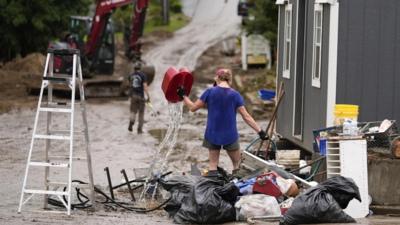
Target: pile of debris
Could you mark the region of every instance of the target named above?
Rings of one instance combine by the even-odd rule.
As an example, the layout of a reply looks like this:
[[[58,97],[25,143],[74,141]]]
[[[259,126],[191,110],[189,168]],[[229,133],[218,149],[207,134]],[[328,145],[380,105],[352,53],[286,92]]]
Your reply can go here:
[[[171,198],[164,208],[174,220],[174,222],[182,224],[193,223],[203,224],[222,223],[233,221],[247,221],[252,224],[255,220],[274,221],[279,221],[283,224],[328,223],[343,223],[356,222],[353,218],[343,211],[352,199],[362,200],[357,186],[352,179],[339,176],[331,178],[313,187],[304,190],[301,185],[292,174],[276,166],[270,166],[262,170],[258,170],[241,178],[235,177],[219,167],[219,181],[207,178],[207,174],[201,175],[192,171],[192,175],[175,176],[167,180],[162,179],[158,180],[164,189],[171,193]]]
[[[32,53],[23,58],[17,58],[10,62],[6,64],[5,65],[2,69],[2,70],[6,71],[23,72],[27,72],[35,74],[41,74],[43,73],[46,60],[46,56],[40,53]]]

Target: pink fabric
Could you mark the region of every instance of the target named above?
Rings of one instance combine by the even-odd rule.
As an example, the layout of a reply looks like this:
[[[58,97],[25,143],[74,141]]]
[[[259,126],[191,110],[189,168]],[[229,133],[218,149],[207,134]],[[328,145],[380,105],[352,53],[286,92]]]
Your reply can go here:
[[[226,69],[219,69],[216,73],[215,77],[216,77],[224,73]],[[217,86],[216,82],[215,81],[213,86]]]

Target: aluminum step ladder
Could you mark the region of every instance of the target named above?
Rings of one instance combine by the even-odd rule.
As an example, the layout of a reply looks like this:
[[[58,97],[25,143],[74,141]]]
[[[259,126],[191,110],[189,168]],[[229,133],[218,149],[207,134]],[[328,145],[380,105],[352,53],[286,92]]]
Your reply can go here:
[[[56,195],[67,209],[67,214],[70,215],[71,209],[71,191],[74,187],[78,188],[88,196],[93,207],[95,207],[95,201],[90,146],[87,122],[83,82],[82,77],[82,71],[80,59],[80,51],[76,49],[64,49],[60,50],[52,49],[48,49],[45,67],[36,115],[26,169],[19,206],[18,213],[21,213],[22,206],[32,198],[36,194],[44,194],[44,208],[46,209],[48,205],[48,198],[52,195]],[[73,65],[72,76],[62,77],[53,77],[53,69],[54,55],[61,56],[68,56],[73,58]],[[30,166],[45,167],[45,179],[44,190],[39,190],[27,189],[27,180]],[[88,184],[72,184],[72,169],[74,160],[78,160],[82,162],[87,162],[89,178]],[[68,85],[71,89],[71,103],[53,102],[52,95],[54,84],[61,85]],[[52,113],[67,113],[71,115],[70,126],[70,130],[53,130],[51,125]],[[32,162],[31,159],[35,139],[46,139],[46,152],[44,162]],[[74,133],[84,133],[86,144],[86,157],[73,157],[74,151],[73,147],[74,141]],[[69,155],[59,156],[52,155],[50,149],[51,140],[60,140],[69,141]],[[62,168],[68,169],[69,174],[68,179],[65,183],[61,182],[53,182],[49,181],[49,173],[51,167]],[[46,134],[37,134],[37,126],[40,112],[47,112],[47,123]],[[74,131],[74,119],[76,106],[81,108],[84,129],[78,131]],[[75,99],[76,83],[78,83],[80,98],[80,103],[75,103]],[[42,103],[43,91],[48,86],[48,101]],[[66,191],[56,191],[61,187],[67,187]],[[24,194],[32,194],[27,198],[24,202]],[[63,200],[63,196],[68,197],[67,203]],[[65,161],[68,163],[56,163],[54,161]],[[90,194],[84,190],[89,188]],[[78,80],[75,73],[78,72]],[[46,75],[49,69],[49,76]],[[50,190],[51,186],[55,189]]]

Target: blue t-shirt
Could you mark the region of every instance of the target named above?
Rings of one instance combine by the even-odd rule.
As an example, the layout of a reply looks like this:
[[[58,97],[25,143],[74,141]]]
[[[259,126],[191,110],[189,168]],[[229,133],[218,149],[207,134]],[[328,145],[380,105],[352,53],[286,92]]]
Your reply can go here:
[[[236,119],[237,107],[244,106],[244,102],[242,96],[235,90],[231,88],[224,88],[219,86],[215,86],[215,87],[207,89],[200,98],[203,102],[208,103],[208,116],[207,125],[205,133],[205,137],[212,143],[216,145],[227,145],[232,143],[239,139],[237,128]]]
[[[130,93],[130,95],[134,94],[142,97],[143,99],[144,97],[144,93],[143,83],[145,83],[147,82],[145,73],[140,72],[135,72],[134,74],[129,76],[128,79],[131,84]]]

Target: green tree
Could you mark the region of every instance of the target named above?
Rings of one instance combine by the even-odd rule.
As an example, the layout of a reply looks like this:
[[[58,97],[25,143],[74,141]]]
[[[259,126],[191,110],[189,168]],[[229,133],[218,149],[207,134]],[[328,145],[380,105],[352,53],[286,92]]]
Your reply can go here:
[[[170,5],[170,10],[174,13],[182,13],[182,7],[183,7],[179,0],[171,0]]]
[[[123,25],[130,27],[131,23],[132,14],[132,5],[129,5],[125,8],[117,8],[115,12],[112,16],[113,20],[114,20],[115,32],[123,32]],[[123,20],[123,24],[121,20],[121,18]]]
[[[87,15],[92,0],[69,0],[65,1],[49,0],[0,0],[0,50],[9,49],[15,53],[19,53],[23,56],[32,52],[45,51],[50,41],[60,37],[63,32],[69,30],[70,18],[71,15]]]
[[[116,32],[123,32],[123,24],[128,27],[130,27],[131,23],[132,23],[131,19],[133,14],[132,9],[132,5],[129,5],[125,8],[117,8],[115,12],[112,16],[114,20],[114,24],[116,28]],[[162,9],[161,5],[162,1],[160,0],[150,0],[149,2],[149,6],[148,10],[146,14],[146,22],[151,22],[155,24],[156,25],[162,25]],[[121,18],[124,22],[122,24]]]
[[[270,41],[271,47],[275,51],[277,47],[278,19],[278,7],[276,4],[276,0],[254,0],[255,5],[254,9],[250,9],[250,14],[254,16],[254,20],[246,21],[246,25],[244,29],[246,30],[248,34],[261,34]]]

